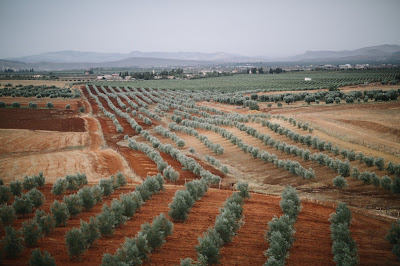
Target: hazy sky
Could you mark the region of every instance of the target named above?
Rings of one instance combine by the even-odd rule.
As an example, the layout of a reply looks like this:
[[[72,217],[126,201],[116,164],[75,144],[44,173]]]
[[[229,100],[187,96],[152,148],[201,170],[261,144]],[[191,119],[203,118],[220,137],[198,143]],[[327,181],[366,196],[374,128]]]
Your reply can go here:
[[[337,50],[352,49],[381,44],[400,44],[400,0],[312,0],[234,1],[203,0],[199,1],[184,0],[180,1],[155,0],[125,1],[93,1],[85,0],[79,1],[37,0],[33,1],[23,0],[0,0],[0,58],[28,55],[52,51],[67,50],[126,53],[137,50],[146,52],[155,51],[165,51],[169,52],[186,51],[212,52],[221,51],[245,55],[281,56],[299,54],[309,50]]]

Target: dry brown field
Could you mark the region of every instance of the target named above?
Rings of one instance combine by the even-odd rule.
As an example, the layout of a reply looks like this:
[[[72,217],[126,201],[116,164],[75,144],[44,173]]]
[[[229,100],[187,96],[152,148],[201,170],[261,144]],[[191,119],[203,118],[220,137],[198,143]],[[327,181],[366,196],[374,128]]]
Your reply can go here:
[[[195,247],[198,243],[198,237],[213,225],[223,203],[233,192],[229,184],[241,181],[249,182],[252,197],[244,205],[244,224],[230,243],[221,248],[221,265],[261,265],[267,261],[263,252],[269,248],[264,236],[268,223],[273,217],[283,215],[279,205],[280,194],[287,185],[295,187],[301,197],[303,206],[295,226],[295,241],[287,261],[287,265],[334,265],[331,245],[329,217],[339,202],[345,202],[351,207],[353,218],[350,231],[358,245],[361,265],[397,265],[398,261],[391,251],[391,245],[384,239],[391,224],[398,216],[400,209],[400,196],[348,177],[348,187],[340,190],[333,186],[332,179],[338,174],[326,166],[278,151],[233,126],[224,128],[252,146],[275,154],[281,159],[297,160],[306,170],[310,167],[315,170],[316,179],[307,180],[253,157],[213,131],[197,129],[200,134],[206,135],[212,142],[220,144],[224,149],[223,155],[215,155],[195,137],[181,132],[174,132],[187,143],[180,150],[193,158],[206,169],[223,178],[221,184],[212,186],[202,199],[195,203],[186,222],[174,224],[174,231],[163,246],[151,254],[145,265],[178,265],[181,259],[188,257],[196,258]],[[64,237],[67,231],[78,226],[81,220],[88,221],[90,217],[100,213],[103,203],[108,204],[121,193],[132,191],[148,176],[158,173],[156,164],[142,152],[130,149],[124,136],[134,137],[136,141],[151,145],[147,140],[133,130],[125,119],[117,117],[125,132],[118,133],[111,119],[106,117],[84,86],[80,87],[82,99],[36,99],[40,108],[50,101],[55,104],[55,109],[0,108],[0,177],[7,184],[13,180],[42,171],[48,183],[40,190],[46,195],[46,203],[40,208],[48,212],[53,201],[64,197],[51,194],[52,183],[58,178],[78,171],[86,174],[90,185],[121,170],[130,181],[91,210],[69,219],[66,227],[58,227],[54,232],[39,240],[37,247],[49,251],[59,265],[100,265],[104,253],[114,253],[124,242],[126,237],[134,237],[143,223],[152,221],[154,216],[168,212],[168,206],[177,190],[182,189],[186,181],[200,178],[186,169],[168,154],[160,152],[163,159],[180,173],[180,179],[175,183],[167,182],[165,191],[152,196],[127,224],[118,227],[112,236],[100,239],[85,252],[78,261],[69,259]],[[309,123],[315,130],[310,134],[331,141],[334,145],[371,155],[384,157],[386,162],[400,163],[400,101],[385,103],[347,104],[324,106],[284,106],[280,108],[269,108],[271,114],[281,114]],[[163,143],[176,147],[176,143],[153,130],[158,124],[167,128],[174,110],[170,110],[167,117],[160,121],[152,120],[152,125],[146,125],[141,119],[135,118],[139,125],[156,137]],[[247,125],[286,143],[319,152],[311,147],[297,143],[254,122],[248,122]],[[225,112],[252,113],[256,112],[210,101],[196,104],[215,108]],[[1,262],[7,265],[27,265],[32,248],[26,248],[18,259],[7,259]],[[229,168],[229,174],[225,175],[205,160],[205,155],[212,155]],[[370,167],[353,160],[350,164],[361,169],[376,172],[379,176],[388,175],[387,170],[379,170],[374,166]],[[35,99],[3,97],[0,100],[10,103],[18,101],[24,106]],[[301,134],[307,133],[282,120],[270,119]],[[25,217],[18,218],[12,225],[19,229],[24,221],[33,217],[33,213]],[[106,111],[114,112],[103,98],[99,98]],[[191,155],[188,150],[191,146],[197,151]],[[114,105],[118,106],[117,99],[110,98]],[[78,112],[79,107],[85,107],[85,113]],[[4,236],[4,228],[0,228],[0,237]],[[149,110],[154,112],[155,105],[149,105]],[[66,104],[72,105],[70,110],[65,109]],[[128,106],[128,102],[121,97],[122,102]],[[333,158],[341,159],[340,155]],[[13,198],[7,203],[12,204]]]

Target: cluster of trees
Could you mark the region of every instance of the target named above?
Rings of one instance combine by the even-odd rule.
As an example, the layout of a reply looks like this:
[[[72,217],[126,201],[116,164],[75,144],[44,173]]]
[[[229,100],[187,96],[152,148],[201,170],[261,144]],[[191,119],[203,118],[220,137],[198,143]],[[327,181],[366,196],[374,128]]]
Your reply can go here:
[[[62,97],[63,98],[75,98],[75,94],[73,94],[70,88],[61,88],[54,86],[43,86],[45,85],[39,86],[28,85],[21,87],[7,87],[3,88],[0,92],[0,97],[4,96],[19,97],[24,97],[28,98],[30,97],[43,98],[47,97],[54,98]]]
[[[147,222],[141,225],[141,231],[133,238],[126,238],[124,244],[117,251],[115,255],[107,253],[103,255],[102,265],[141,265],[145,259],[147,259],[152,252],[163,245],[166,241],[164,239],[173,233],[173,223],[166,217],[164,213],[162,213],[154,218],[151,224]]]
[[[184,147],[185,143],[185,142],[174,133],[160,125],[154,128],[154,130],[160,134],[167,138],[171,138],[176,144],[179,147]]]
[[[82,173],[77,172],[75,175],[66,175],[65,178],[58,178],[53,184],[51,193],[57,196],[58,195],[62,195],[67,190],[77,190],[84,185],[88,184],[86,175]]]
[[[289,186],[282,192],[280,206],[284,214],[278,218],[275,216],[268,224],[269,230],[266,231],[265,238],[269,243],[269,248],[265,251],[264,255],[269,257],[264,265],[285,265],[285,260],[289,255],[289,248],[293,245],[295,232],[294,225],[296,223],[298,215],[301,209],[301,201],[296,191],[293,187]]]
[[[386,101],[395,100],[398,98],[400,91],[391,89],[387,91],[379,90],[368,90],[363,92],[359,91],[351,91],[347,94],[338,90],[322,91],[314,92],[286,93],[270,95],[262,95],[252,94],[251,96],[252,100],[257,100],[263,102],[275,102],[275,103],[284,101],[289,104],[290,103],[298,101],[303,101],[309,104],[312,102],[316,102],[321,100],[326,102],[326,104],[339,103],[344,100],[348,103],[353,103],[354,101],[361,102],[361,101],[368,102],[368,100],[374,99],[376,101]]]
[[[243,211],[243,205],[246,198],[251,198],[248,189],[248,185],[244,183],[238,183],[237,188],[240,192],[235,192],[224,202],[223,206],[220,210],[220,214],[216,218],[214,226],[203,233],[203,236],[198,238],[199,243],[195,248],[197,252],[197,263],[189,257],[181,261],[181,265],[206,265],[219,263],[220,255],[220,248],[230,242],[235,235],[237,230],[240,228],[243,223],[242,219]]]
[[[388,191],[392,191],[393,193],[400,194],[400,176],[396,175],[393,181],[391,177],[390,177],[386,175],[382,177],[380,177],[374,172],[365,171],[363,172],[359,172],[357,167],[353,167],[352,171],[351,176],[363,182],[367,185],[372,184],[376,187],[380,186],[384,189]]]
[[[352,238],[350,232],[351,214],[350,210],[345,203],[339,203],[336,209],[336,213],[332,213],[330,219],[329,219],[331,223],[330,227],[331,231],[332,247],[332,252],[334,256],[334,262],[338,265],[358,265],[359,263],[358,248],[356,242]]]
[[[176,222],[184,222],[187,218],[190,211],[195,202],[201,199],[208,190],[208,183],[203,179],[198,180],[193,180],[184,184],[186,189],[177,190],[174,197],[169,205],[170,210],[168,213],[171,218]]]
[[[71,259],[75,258],[79,258],[80,255],[86,252],[95,241],[103,236],[109,236],[114,234],[115,228],[124,224],[133,217],[135,213],[153,194],[157,194],[164,189],[164,178],[159,174],[159,175],[148,177],[141,185],[137,186],[134,192],[124,194],[120,194],[119,200],[117,199],[113,199],[110,205],[104,204],[102,208],[102,212],[94,217],[90,217],[89,223],[82,221],[79,228],[74,228],[66,232],[65,239],[69,254]]]

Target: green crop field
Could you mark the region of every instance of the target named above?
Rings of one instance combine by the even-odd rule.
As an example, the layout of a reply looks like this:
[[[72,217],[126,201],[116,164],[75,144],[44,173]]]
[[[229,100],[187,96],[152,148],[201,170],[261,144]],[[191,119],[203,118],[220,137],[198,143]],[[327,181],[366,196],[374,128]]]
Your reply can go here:
[[[345,86],[376,81],[390,81],[395,79],[399,74],[400,70],[362,70],[358,71],[354,70],[352,71],[313,71],[291,72],[269,75],[271,74],[241,74],[230,76],[211,78],[193,79],[187,80],[183,79],[165,80],[151,80],[125,81],[120,82],[116,81],[109,82],[103,81],[95,82],[96,85],[129,86],[139,88],[184,89],[225,90],[223,91],[242,90],[276,91],[297,90],[311,90],[323,88],[328,88],[334,86]],[[310,81],[304,81],[305,77],[313,79]]]

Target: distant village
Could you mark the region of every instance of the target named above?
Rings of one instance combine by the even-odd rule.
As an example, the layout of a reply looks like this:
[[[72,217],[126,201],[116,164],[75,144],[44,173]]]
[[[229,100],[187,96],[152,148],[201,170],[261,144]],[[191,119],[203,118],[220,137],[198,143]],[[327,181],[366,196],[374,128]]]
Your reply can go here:
[[[261,63],[247,63],[249,64],[233,65],[194,66],[190,67],[171,67],[167,69],[156,67],[152,69],[146,68],[141,69],[133,68],[128,71],[125,69],[115,69],[115,70],[103,68],[88,69],[79,73],[79,70],[73,71],[37,71],[33,69],[22,69],[4,68],[0,70],[0,79],[14,78],[21,77],[33,79],[57,79],[63,81],[114,81],[156,80],[167,79],[195,79],[224,76],[231,76],[237,74],[247,74],[251,75],[260,74],[277,74],[294,71],[329,71],[350,70],[387,69],[400,68],[400,65],[390,64],[381,64],[377,65],[365,64],[343,64],[337,65],[333,64],[317,65],[286,65],[266,66]]]

